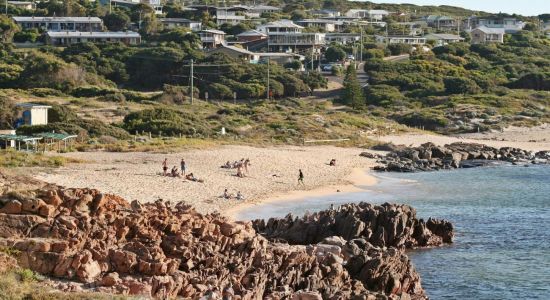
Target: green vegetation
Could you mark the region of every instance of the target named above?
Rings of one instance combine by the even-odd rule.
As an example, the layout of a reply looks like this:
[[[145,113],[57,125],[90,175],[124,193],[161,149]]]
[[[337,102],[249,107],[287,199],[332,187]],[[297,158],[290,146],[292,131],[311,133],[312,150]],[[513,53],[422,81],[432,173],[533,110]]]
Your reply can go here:
[[[406,125],[445,132],[465,132],[490,129],[512,124],[521,125],[531,125],[550,120],[550,84],[550,40],[531,32],[525,31],[508,37],[504,44],[471,45],[464,43],[459,43],[433,48],[433,52],[412,54],[410,61],[400,62],[383,61],[375,58],[368,61],[364,67],[369,76],[369,86],[366,90],[366,103],[372,106],[368,108]]]
[[[19,167],[59,167],[64,165],[67,163],[75,163],[79,162],[78,160],[57,156],[46,155],[39,153],[30,153],[12,150],[0,150],[0,167],[10,168]]]

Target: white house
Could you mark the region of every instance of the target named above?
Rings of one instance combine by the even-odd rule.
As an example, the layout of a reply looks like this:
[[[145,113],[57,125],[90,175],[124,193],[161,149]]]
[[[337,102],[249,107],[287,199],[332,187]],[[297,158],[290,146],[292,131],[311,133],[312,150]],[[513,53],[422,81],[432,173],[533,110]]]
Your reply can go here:
[[[284,19],[282,20],[275,21],[260,25],[256,29],[259,31],[267,34],[276,33],[301,33],[305,27],[295,24],[293,21]]]
[[[458,24],[457,20],[449,16],[443,16],[431,15],[424,18],[423,18],[426,22],[428,26],[433,28],[440,29],[456,29],[458,25]]]
[[[351,9],[347,11],[345,15],[348,17],[356,18],[360,18],[372,20],[380,21],[385,17],[389,15],[389,12],[385,10],[375,10],[355,9]]]
[[[485,26],[481,26],[476,28],[471,31],[471,40],[472,44],[491,43],[504,43],[504,36],[506,32],[504,28],[490,28]]]
[[[325,44],[325,33],[304,33],[303,31],[304,27],[300,26],[289,20],[279,20],[258,26],[256,30],[268,34],[268,51],[281,52],[297,51],[306,49],[319,48]]]
[[[30,29],[35,28],[50,31],[101,31],[103,28],[103,23],[101,19],[96,17],[40,17],[36,16],[26,17],[16,16],[12,19],[23,29]]]
[[[376,35],[375,38],[378,43],[391,44],[401,44],[418,45],[422,45],[426,44],[426,39],[425,37],[413,36],[384,36]]]
[[[515,33],[522,30],[526,24],[526,23],[515,18],[491,17],[485,18],[471,17],[466,20],[464,25],[467,29],[472,30],[478,27],[482,27],[483,26],[488,28],[503,29],[505,30],[505,33]]]
[[[342,30],[343,28],[344,23],[341,21],[332,20],[328,19],[303,19],[305,20],[301,20],[294,22],[297,24],[304,27],[310,27],[322,29],[325,32],[333,32]]]
[[[360,40],[361,35],[357,33],[327,33],[325,37],[325,39],[328,44],[332,43],[343,44],[348,44],[356,42],[359,42]]]
[[[465,39],[457,35],[451,34],[428,34],[423,37],[428,41],[435,41],[435,46],[441,46],[446,45],[452,43],[461,42],[465,40]]]
[[[97,43],[106,42],[121,42],[128,45],[135,45],[141,43],[141,37],[139,33],[130,31],[122,32],[73,32],[65,31],[61,32],[51,31],[46,32],[46,43],[51,45],[60,46],[68,45],[87,42]]]
[[[192,31],[198,31],[202,30],[202,22],[198,21],[195,21],[183,18],[159,18],[160,22],[162,23],[165,28],[167,28],[171,29],[180,27],[189,29]]]
[[[39,125],[48,125],[48,111],[52,106],[30,103],[20,103],[15,105],[23,110],[21,113],[20,118],[18,118],[14,127],[18,127],[24,125],[32,125],[30,126]]]
[[[32,10],[36,9],[36,3],[35,5],[34,1],[8,1],[8,4],[21,9]]]
[[[215,48],[225,43],[225,32],[218,30],[211,29],[207,29],[205,30],[201,30],[199,33],[200,38],[203,46],[203,48],[210,49]]]
[[[228,24],[235,25],[243,22],[246,18],[244,14],[247,10],[245,8],[236,6],[237,7],[230,7],[224,8],[220,7],[216,8],[216,21],[217,25]]]

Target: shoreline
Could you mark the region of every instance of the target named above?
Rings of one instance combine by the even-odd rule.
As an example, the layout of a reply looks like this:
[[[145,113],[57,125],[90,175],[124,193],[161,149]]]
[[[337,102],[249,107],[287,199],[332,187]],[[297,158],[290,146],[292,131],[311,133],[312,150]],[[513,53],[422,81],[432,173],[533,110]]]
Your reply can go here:
[[[309,190],[293,190],[285,192],[280,192],[275,195],[263,199],[253,200],[249,202],[244,202],[225,211],[223,214],[232,220],[237,220],[236,216],[241,212],[252,208],[258,205],[263,205],[273,203],[279,203],[301,201],[311,197],[320,197],[334,195],[342,193],[354,193],[366,191],[367,190],[359,187],[360,186],[365,186],[369,187],[374,186],[379,183],[379,178],[373,175],[371,170],[362,168],[353,168],[351,173],[343,180],[349,183],[339,184],[330,184],[328,185],[315,187]]]

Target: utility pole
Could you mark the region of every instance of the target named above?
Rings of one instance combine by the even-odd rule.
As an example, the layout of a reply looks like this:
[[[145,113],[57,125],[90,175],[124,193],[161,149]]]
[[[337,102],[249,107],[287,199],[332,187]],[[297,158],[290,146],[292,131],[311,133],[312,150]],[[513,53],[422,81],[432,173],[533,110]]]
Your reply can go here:
[[[5,13],[7,17],[8,14],[8,0],[5,0]]]
[[[194,73],[193,66],[193,59],[191,59],[190,64],[190,93],[191,95],[190,100],[192,105],[194,101],[194,86],[193,77]]]
[[[360,40],[360,58],[359,60],[361,64],[363,60],[363,28],[361,25]]]
[[[112,14],[112,0],[109,0],[109,14]]]
[[[314,66],[313,68],[314,62],[313,63],[314,59],[314,46],[312,46],[311,59],[311,71],[313,71],[313,70]]]
[[[267,68],[267,100],[271,99],[270,98],[270,58],[268,55]]]

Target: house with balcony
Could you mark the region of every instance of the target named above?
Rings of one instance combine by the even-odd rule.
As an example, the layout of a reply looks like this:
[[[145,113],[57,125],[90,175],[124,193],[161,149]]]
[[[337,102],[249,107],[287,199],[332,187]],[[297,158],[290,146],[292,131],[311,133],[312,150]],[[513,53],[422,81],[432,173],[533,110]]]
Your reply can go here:
[[[250,18],[260,18],[262,14],[267,13],[273,13],[280,12],[281,8],[273,6],[267,5],[255,5],[251,6],[241,5],[234,6],[243,8],[243,11],[244,15]]]
[[[450,34],[428,34],[423,37],[428,41],[435,41],[434,47],[435,46],[442,46],[450,44],[464,41],[465,39],[458,35]]]
[[[449,16],[448,16],[431,15],[424,18],[423,19],[429,27],[436,29],[456,29],[458,26],[459,22],[455,19]]]
[[[481,18],[477,17],[471,17],[465,20],[464,27],[470,31],[478,27],[482,27],[498,29],[504,29],[505,33],[514,34],[521,30],[525,27],[526,23],[515,18],[501,17],[496,16],[494,17]]]
[[[195,21],[183,18],[159,18],[158,20],[163,24],[164,28],[172,29],[177,28],[186,28],[194,32],[202,30],[202,22],[198,21]]]
[[[377,21],[382,21],[384,17],[388,16],[390,14],[388,11],[384,10],[376,10],[356,9],[351,9],[347,11],[345,15],[348,17],[365,19]]]
[[[485,26],[481,26],[472,30],[470,34],[471,36],[471,44],[498,43],[504,43],[504,36],[506,32],[504,28],[490,28]]]
[[[103,30],[103,23],[101,19],[96,17],[56,17],[20,16],[16,16],[12,18],[23,30],[36,28],[37,29],[48,31],[55,31],[82,32],[99,31]]]
[[[333,43],[340,44],[350,44],[355,43],[360,41],[361,35],[358,33],[327,33],[325,36],[326,43],[329,44]]]
[[[225,32],[219,30],[209,29],[205,29],[207,30],[202,30],[199,32],[199,36],[201,40],[204,49],[211,49],[216,48],[221,45],[226,43],[225,42]]]
[[[326,19],[303,19],[305,20],[301,20],[294,22],[297,24],[303,27],[314,28],[316,28],[324,32],[338,32],[343,30],[344,29],[344,25],[343,21],[339,21]]]
[[[110,5],[113,7],[119,7],[117,6],[123,7],[132,8],[131,7],[141,3],[146,4],[152,7],[155,12],[155,14],[159,15],[163,13],[163,6],[161,0],[100,0],[100,4],[108,6]]]
[[[256,30],[268,34],[268,47],[269,51],[278,52],[288,52],[292,51],[295,52],[306,49],[319,48],[325,44],[325,33],[304,33],[303,31],[304,27],[300,26],[289,20],[280,20],[258,26]]]
[[[216,22],[218,26],[225,24],[235,25],[243,22],[246,18],[245,13],[247,10],[246,8],[238,6],[233,7],[229,7],[225,8],[219,7],[216,8]]]
[[[141,43],[141,37],[139,33],[130,31],[124,32],[94,32],[48,31],[46,34],[46,44],[57,46],[67,46],[73,44],[89,42],[96,43],[120,42],[128,45],[136,45]]]
[[[422,45],[426,44],[426,39],[425,37],[415,36],[402,36],[394,35],[384,36],[376,35],[375,38],[377,43],[392,44],[401,44],[418,45]]]

